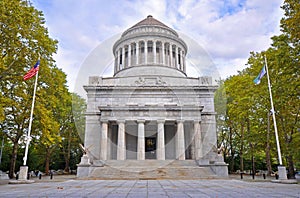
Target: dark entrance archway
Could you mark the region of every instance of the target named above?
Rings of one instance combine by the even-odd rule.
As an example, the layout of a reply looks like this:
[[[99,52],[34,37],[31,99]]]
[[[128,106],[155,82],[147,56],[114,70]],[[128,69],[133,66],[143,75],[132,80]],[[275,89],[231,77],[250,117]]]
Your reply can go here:
[[[156,137],[146,137],[145,140],[145,159],[156,159]]]

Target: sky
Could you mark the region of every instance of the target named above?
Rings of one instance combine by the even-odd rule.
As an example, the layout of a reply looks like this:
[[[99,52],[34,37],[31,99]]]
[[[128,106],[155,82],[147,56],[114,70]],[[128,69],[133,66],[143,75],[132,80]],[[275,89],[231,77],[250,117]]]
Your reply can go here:
[[[115,40],[120,38],[120,34],[140,21],[151,15],[158,20],[197,43],[203,51],[204,50],[214,64],[221,78],[224,79],[235,74],[245,68],[251,51],[259,52],[265,50],[270,47],[272,36],[280,34],[280,20],[283,16],[283,10],[279,7],[283,4],[283,0],[161,0],[109,0],[30,0],[34,7],[43,12],[50,37],[59,41],[58,48],[58,52],[54,56],[57,66],[63,70],[67,75],[68,85],[70,91],[78,92],[75,85],[80,81],[80,87],[89,82],[87,77],[80,78],[79,76],[84,72],[89,71],[88,74],[94,73],[100,76],[111,71],[109,68],[112,63],[112,50],[111,45]],[[86,67],[88,58],[92,56],[100,60],[97,64],[102,64],[102,69],[98,71],[96,64],[92,70]],[[194,50],[193,56],[197,56]]]

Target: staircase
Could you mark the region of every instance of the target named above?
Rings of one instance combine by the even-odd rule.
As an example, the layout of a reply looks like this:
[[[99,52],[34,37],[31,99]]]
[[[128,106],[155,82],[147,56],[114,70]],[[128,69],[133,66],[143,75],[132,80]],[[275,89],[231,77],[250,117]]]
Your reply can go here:
[[[92,167],[92,168],[89,174],[89,178],[100,179],[184,179],[217,178],[217,177],[210,168],[209,166],[203,167],[199,167],[194,160],[140,160],[142,161],[134,160],[109,160],[105,162],[103,167]]]

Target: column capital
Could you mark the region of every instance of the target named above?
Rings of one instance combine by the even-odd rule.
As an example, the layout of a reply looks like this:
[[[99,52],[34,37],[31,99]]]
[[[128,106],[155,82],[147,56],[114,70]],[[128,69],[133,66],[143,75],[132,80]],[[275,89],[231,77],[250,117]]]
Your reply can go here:
[[[182,123],[186,121],[182,119],[181,119],[176,120],[177,123]]]
[[[123,123],[124,125],[125,121],[126,120],[117,120],[117,122],[118,124]]]
[[[194,123],[201,123],[201,120],[193,120]]]
[[[135,122],[140,123],[145,123],[145,120],[143,119],[139,119]]]
[[[160,119],[156,121],[158,122],[156,123],[165,123],[165,119]]]

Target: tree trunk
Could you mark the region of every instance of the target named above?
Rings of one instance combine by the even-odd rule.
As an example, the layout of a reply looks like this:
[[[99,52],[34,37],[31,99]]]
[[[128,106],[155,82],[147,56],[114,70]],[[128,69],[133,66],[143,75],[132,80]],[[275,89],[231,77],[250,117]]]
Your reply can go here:
[[[295,175],[294,166],[293,157],[290,155],[287,156],[288,163],[288,167],[289,173],[288,172],[289,176],[289,179],[295,179]]]
[[[13,143],[13,147],[12,154],[10,161],[9,177],[11,180],[14,176],[15,170],[16,161],[17,157],[18,145],[18,141],[17,141]]]
[[[241,129],[241,139],[240,143],[241,141],[240,156],[240,171],[243,172],[244,170],[243,154],[244,150],[243,152],[244,146],[244,128],[242,124]]]
[[[51,153],[49,148],[47,148],[46,151],[45,167],[45,171],[46,175],[49,175],[50,165],[50,157]]]
[[[266,159],[267,171],[268,171],[267,175],[270,176],[272,171],[271,161],[270,148],[270,115],[268,111],[267,115],[268,113],[267,117],[268,115],[267,119],[268,119],[267,131],[267,135],[266,150]]]
[[[69,135],[68,140],[67,153],[65,155],[65,167],[64,171],[68,173],[70,172],[70,159],[71,145],[71,138]]]
[[[234,151],[232,139],[232,129],[230,126],[229,130],[229,134],[230,132],[229,137],[230,151],[231,155],[230,162],[230,172],[233,173],[234,171]]]

